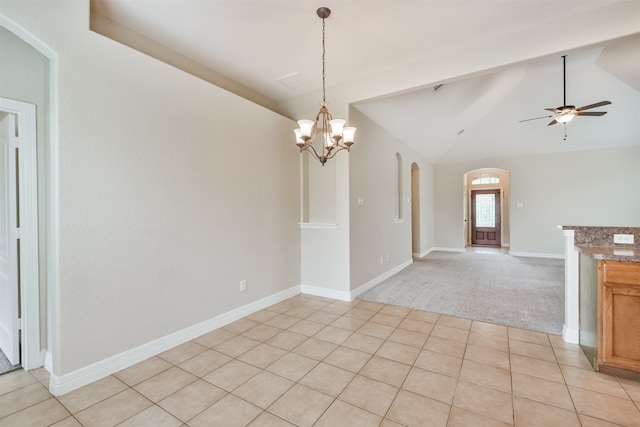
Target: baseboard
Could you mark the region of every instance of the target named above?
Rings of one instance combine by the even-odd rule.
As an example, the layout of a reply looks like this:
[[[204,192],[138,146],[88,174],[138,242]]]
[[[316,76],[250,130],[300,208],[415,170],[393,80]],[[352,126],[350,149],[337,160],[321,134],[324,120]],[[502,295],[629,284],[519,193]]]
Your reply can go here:
[[[343,291],[334,289],[317,286],[301,284],[301,293],[329,298],[344,301],[352,301],[351,293],[347,291]]]
[[[578,344],[579,342],[579,331],[574,329],[570,329],[565,326],[567,325],[563,325],[563,329],[562,336],[564,341],[568,343]]]
[[[436,251],[453,252],[465,252],[465,248],[459,248],[439,247],[433,247],[433,248],[428,251],[431,252]]]
[[[412,253],[412,257],[415,258],[422,258],[427,255],[434,250],[433,249],[432,247],[431,249],[424,251],[423,251],[419,253]]]
[[[521,252],[509,251],[509,255],[510,255],[518,257],[525,257],[544,258],[563,259],[565,258],[564,254],[555,254],[539,253]]]
[[[300,293],[300,286],[295,286],[220,315],[158,339],[110,357],[77,370],[60,376],[51,374],[50,378],[49,391],[55,396],[62,395],[119,371],[195,338],[246,316],[291,297]],[[53,372],[51,368],[51,355],[45,361],[45,365],[49,366],[49,372]]]
[[[351,299],[355,299],[358,296],[379,284],[385,280],[400,272],[405,268],[413,263],[413,259],[410,259],[405,262],[380,275],[366,283],[351,291]]]

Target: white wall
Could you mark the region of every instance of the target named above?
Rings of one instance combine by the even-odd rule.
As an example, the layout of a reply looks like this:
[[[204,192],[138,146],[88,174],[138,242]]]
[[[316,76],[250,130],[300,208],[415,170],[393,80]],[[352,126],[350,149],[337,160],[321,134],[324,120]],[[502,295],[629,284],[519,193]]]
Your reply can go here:
[[[511,192],[511,252],[561,255],[563,251],[563,238],[556,225],[615,226],[638,226],[640,219],[640,169],[638,165],[640,158],[640,146],[621,148],[483,160],[471,162],[435,165],[435,246],[457,248],[462,247],[462,176],[467,171],[487,167],[503,168],[510,171]],[[524,203],[522,208],[515,207],[518,202]]]
[[[58,296],[54,330],[57,351],[53,356],[53,374],[63,375],[291,287],[300,284],[299,179],[298,154],[290,140],[293,122],[181,71],[89,31],[89,1],[44,1],[40,2],[3,2],[1,13],[47,45],[57,54],[56,104],[58,111],[57,151],[59,175],[40,177],[59,181],[59,241],[55,242],[59,260]],[[239,293],[239,280],[247,279],[247,292]]]
[[[423,251],[433,247],[433,182],[432,165],[399,140],[388,133],[356,109],[352,109],[350,120],[357,128],[357,145],[353,146],[350,161],[351,260],[351,290],[372,280],[390,270],[412,260],[411,205],[408,199],[411,195],[411,165],[414,161],[420,168],[420,199],[421,207],[420,246]],[[403,166],[403,189],[404,219],[400,222],[396,221],[397,204],[396,177],[396,153],[401,153]],[[361,206],[357,204],[358,197],[362,197],[364,202]],[[382,256],[383,263],[379,264]]]

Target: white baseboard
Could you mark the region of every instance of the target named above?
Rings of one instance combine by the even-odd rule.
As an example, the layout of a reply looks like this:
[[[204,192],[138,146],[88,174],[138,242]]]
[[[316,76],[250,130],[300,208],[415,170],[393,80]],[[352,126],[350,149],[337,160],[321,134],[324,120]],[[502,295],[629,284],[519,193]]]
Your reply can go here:
[[[459,248],[439,247],[433,247],[433,248],[429,250],[429,252],[436,251],[455,252],[465,252],[465,248]]]
[[[347,291],[343,291],[334,289],[317,286],[301,284],[301,293],[306,294],[334,299],[344,301],[352,301],[351,293]]]
[[[562,336],[564,341],[568,343],[578,344],[579,342],[579,331],[574,329],[570,329],[565,325],[563,325],[563,329]]]
[[[509,251],[509,255],[520,257],[525,257],[544,258],[563,259],[565,258],[564,254],[553,254],[539,253],[521,252]]]
[[[51,374],[50,378],[49,391],[55,396],[62,395],[119,371],[165,351],[262,309],[296,295],[300,293],[300,286],[295,286],[285,290],[253,302],[210,319],[186,328],[153,341],[134,348],[66,374],[58,376]],[[44,363],[52,373],[50,353]]]
[[[413,259],[410,259],[405,262],[393,268],[360,286],[351,292],[351,299],[354,299],[358,296],[372,288],[401,271],[405,268],[413,263]]]
[[[433,249],[432,247],[431,249],[424,251],[423,251],[419,253],[412,253],[412,257],[415,258],[422,258],[427,255],[434,250]]]

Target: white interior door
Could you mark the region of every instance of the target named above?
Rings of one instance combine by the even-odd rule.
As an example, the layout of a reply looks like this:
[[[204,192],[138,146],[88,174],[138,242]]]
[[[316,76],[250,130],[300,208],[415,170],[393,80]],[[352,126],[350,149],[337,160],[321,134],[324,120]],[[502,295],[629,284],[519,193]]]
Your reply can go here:
[[[16,115],[0,111],[0,270],[0,347],[9,360],[14,365],[20,363],[19,334],[19,302],[18,259],[17,220],[17,194],[16,121]]]

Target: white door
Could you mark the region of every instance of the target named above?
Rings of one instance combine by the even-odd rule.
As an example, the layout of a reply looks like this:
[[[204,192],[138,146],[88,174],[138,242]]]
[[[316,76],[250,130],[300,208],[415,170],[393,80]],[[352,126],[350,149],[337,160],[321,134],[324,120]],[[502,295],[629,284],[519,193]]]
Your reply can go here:
[[[16,167],[17,163],[16,154],[16,115],[0,111],[0,347],[9,360],[14,365],[20,363],[19,336],[19,323],[18,294],[19,290],[18,273],[18,261],[17,218],[17,174]]]

